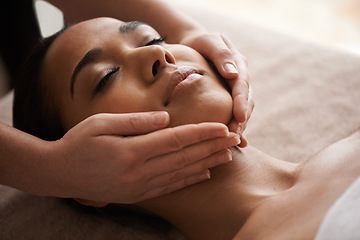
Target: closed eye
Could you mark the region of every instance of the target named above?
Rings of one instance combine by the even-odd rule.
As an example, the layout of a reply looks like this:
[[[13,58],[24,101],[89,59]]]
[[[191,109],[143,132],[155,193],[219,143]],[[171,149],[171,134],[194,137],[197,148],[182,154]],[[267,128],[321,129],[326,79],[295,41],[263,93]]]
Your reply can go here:
[[[118,67],[112,67],[112,68],[108,70],[104,77],[102,77],[102,78],[97,85],[94,91],[94,95],[101,91],[104,87],[109,79],[117,72],[118,72],[120,68]]]
[[[158,44],[164,43],[166,39],[166,37],[158,37],[160,38],[155,38],[148,42],[145,46],[148,46]]]

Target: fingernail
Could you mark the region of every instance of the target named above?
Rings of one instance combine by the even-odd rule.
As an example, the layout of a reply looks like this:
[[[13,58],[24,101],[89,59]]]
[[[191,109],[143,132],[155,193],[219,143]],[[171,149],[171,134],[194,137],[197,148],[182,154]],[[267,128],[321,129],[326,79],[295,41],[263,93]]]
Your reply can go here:
[[[228,134],[230,134],[228,129],[222,129],[224,130],[219,130],[215,132],[215,136],[218,137],[225,137],[230,135]]]
[[[220,158],[222,160],[219,162],[224,163],[232,161],[232,153],[229,149],[225,154],[222,154]]]
[[[236,142],[234,146],[237,145],[238,145],[242,142],[241,141],[239,136],[237,136],[234,138]]]
[[[163,126],[167,125],[167,124],[169,120],[169,114],[166,112],[156,112],[152,113],[152,115],[151,120],[153,124],[159,126]]]
[[[229,146],[235,146],[241,143],[241,141],[239,135],[235,133],[231,133],[232,136],[231,137],[228,142]]]
[[[239,147],[244,148],[248,145],[248,142],[246,138],[242,135],[241,137],[242,139],[241,143],[238,145]]]
[[[216,166],[227,163],[231,161],[232,161],[232,153],[228,148],[225,152],[221,152],[218,156],[215,163],[217,165],[213,165]]]
[[[235,66],[231,63],[226,63],[224,66],[224,70],[228,73],[233,73],[237,74],[238,72],[238,71]]]
[[[200,182],[201,181],[210,179],[211,175],[210,177],[210,171],[209,170],[205,170],[199,177]]]

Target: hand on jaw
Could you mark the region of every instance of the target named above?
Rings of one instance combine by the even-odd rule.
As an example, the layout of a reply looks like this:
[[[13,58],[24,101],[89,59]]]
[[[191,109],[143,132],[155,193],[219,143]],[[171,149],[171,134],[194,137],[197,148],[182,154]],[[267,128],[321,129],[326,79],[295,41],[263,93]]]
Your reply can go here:
[[[247,141],[242,134],[244,131],[252,113],[254,106],[254,102],[248,69],[247,59],[238,51],[230,39],[220,33],[209,33],[198,29],[187,34],[180,43],[192,47],[213,63],[220,74],[227,82],[232,90],[233,104],[233,112],[234,118],[228,125],[230,131],[238,134],[241,140],[240,147],[246,147]]]

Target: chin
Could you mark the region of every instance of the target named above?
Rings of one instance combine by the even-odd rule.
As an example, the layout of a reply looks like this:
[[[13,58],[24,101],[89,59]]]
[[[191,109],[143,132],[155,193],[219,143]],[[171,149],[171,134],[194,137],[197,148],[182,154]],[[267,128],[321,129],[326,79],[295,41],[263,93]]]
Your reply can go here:
[[[226,125],[231,121],[233,116],[232,111],[232,99],[230,95],[225,99],[213,99],[213,101],[207,103],[205,106],[200,104],[191,106],[191,108],[189,108],[185,105],[180,108],[182,109],[175,109],[177,110],[169,109],[168,112],[170,116],[170,120],[169,127],[174,127],[187,124],[195,124],[203,122],[217,122],[222,123]]]

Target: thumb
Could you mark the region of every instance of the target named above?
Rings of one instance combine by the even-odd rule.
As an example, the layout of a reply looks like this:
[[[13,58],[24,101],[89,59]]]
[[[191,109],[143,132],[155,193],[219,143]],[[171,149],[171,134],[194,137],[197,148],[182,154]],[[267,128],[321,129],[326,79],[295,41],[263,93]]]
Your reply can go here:
[[[212,60],[220,75],[226,79],[234,79],[234,78],[238,77],[239,70],[238,70],[234,55],[237,52],[233,51],[233,50],[231,42],[224,36],[220,34],[220,40],[214,47],[214,52],[212,56]]]
[[[170,118],[168,113],[164,111],[160,111],[158,112],[143,112],[139,113],[117,114],[99,114],[95,115],[98,123],[96,125],[96,131],[100,135],[123,135],[121,136],[146,134],[151,132],[165,128],[169,124]]]
[[[191,42],[192,43],[184,44],[193,48],[214,64],[216,68],[220,75],[226,79],[233,79],[238,77],[239,70],[237,68],[236,61],[234,55],[237,52],[233,51],[234,47],[230,41],[226,37],[219,33],[211,33],[205,37],[201,36]]]

